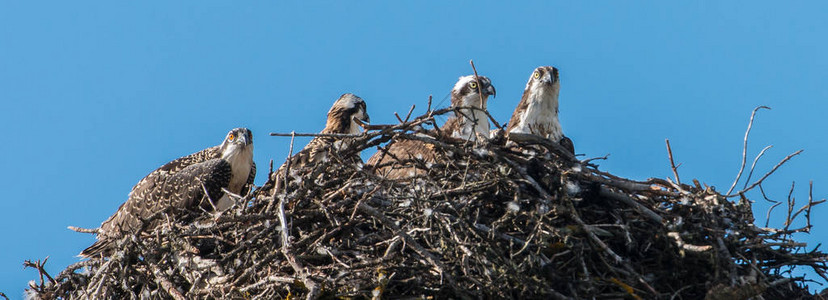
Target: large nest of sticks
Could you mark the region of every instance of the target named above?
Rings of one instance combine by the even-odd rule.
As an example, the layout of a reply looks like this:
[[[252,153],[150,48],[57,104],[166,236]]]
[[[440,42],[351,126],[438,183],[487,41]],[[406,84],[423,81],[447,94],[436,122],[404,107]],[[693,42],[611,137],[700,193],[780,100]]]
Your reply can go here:
[[[810,222],[803,228],[772,229],[755,226],[750,200],[741,191],[730,197],[694,180],[692,186],[667,179],[630,180],[599,170],[594,160],[578,160],[555,144],[529,136],[512,136],[513,143],[501,137],[475,143],[451,139],[421,128],[434,125],[434,116],[451,110],[440,110],[394,125],[378,126],[353,139],[351,149],[323,163],[292,171],[283,190],[273,194],[262,188],[238,200],[240,205],[223,212],[166,211],[156,216],[167,222],[152,230],[121,239],[113,257],[83,260],[52,277],[45,273],[41,262],[27,262],[40,271],[40,280],[32,281],[27,295],[43,299],[232,298],[280,299],[291,298],[394,298],[695,299],[791,299],[817,297],[807,291],[805,278],[791,276],[792,267],[807,266],[825,279],[827,255],[793,240],[791,234],[809,231]],[[425,169],[425,175],[399,181],[384,179],[353,159],[357,152],[407,138],[431,144],[443,159],[433,165],[410,160],[410,165]],[[821,202],[812,200],[800,210],[788,209],[788,219],[808,218],[812,207]]]

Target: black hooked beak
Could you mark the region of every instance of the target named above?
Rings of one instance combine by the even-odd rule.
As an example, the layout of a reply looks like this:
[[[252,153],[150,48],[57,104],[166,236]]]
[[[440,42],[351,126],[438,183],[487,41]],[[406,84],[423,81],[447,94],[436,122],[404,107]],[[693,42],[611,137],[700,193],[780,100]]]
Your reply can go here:
[[[558,82],[559,78],[558,70],[554,68],[553,68],[551,72],[550,72],[545,76],[543,81],[548,84],[551,85],[556,84],[554,83]]]
[[[245,145],[249,145],[252,144],[252,134],[249,130],[245,130],[247,131],[245,132],[238,137],[237,142],[237,143]],[[250,138],[248,138],[248,135],[250,135]]]
[[[496,97],[496,91],[493,85],[490,84],[486,86],[486,87],[483,91],[483,92],[485,95],[489,95],[493,97]]]

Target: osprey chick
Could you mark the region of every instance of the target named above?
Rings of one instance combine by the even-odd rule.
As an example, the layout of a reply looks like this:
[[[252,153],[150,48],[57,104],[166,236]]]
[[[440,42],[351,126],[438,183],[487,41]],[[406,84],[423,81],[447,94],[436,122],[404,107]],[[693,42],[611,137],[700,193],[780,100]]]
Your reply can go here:
[[[333,105],[328,112],[326,126],[320,133],[325,134],[357,134],[361,132],[361,127],[356,120],[366,123],[370,121],[366,105],[363,99],[351,93],[346,93],[341,96]],[[300,169],[304,166],[319,163],[328,160],[334,151],[338,152],[347,148],[352,138],[342,138],[326,136],[317,136],[310,141],[303,149],[289,158],[291,171]],[[275,184],[277,190],[281,189],[281,185],[284,179],[284,173],[287,166],[287,162],[276,171],[271,174],[269,182],[264,185]],[[356,159],[360,159],[357,154]]]
[[[457,110],[440,128],[441,133],[449,136],[474,142],[479,137],[489,136],[489,122],[488,117],[484,111],[487,107],[488,96],[495,96],[496,91],[489,78],[479,75],[479,83],[473,74],[459,78],[451,92],[451,107],[470,107]],[[422,141],[406,139],[398,139],[388,146],[386,151],[378,151],[365,163],[374,167],[377,174],[390,179],[402,179],[425,174],[428,165],[437,161],[437,154],[433,149],[433,145]],[[411,163],[426,164],[418,168]]]
[[[79,254],[83,257],[90,257],[98,255],[108,255],[114,241],[128,234],[137,233],[143,225],[143,220],[169,208],[188,209],[194,210],[200,208],[207,210],[221,206],[221,201],[230,201],[223,188],[237,194],[243,194],[254,181],[256,169],[252,159],[253,153],[252,132],[245,128],[237,128],[230,131],[221,144],[169,162],[147,175],[135,185],[129,195],[128,200],[119,207],[116,213],[103,222],[97,232],[97,241]],[[151,228],[155,225],[151,224],[145,228]]]
[[[534,70],[527,83],[521,100],[515,110],[507,126],[506,133],[528,133],[541,136],[559,144],[574,154],[574,148],[570,139],[564,136],[558,117],[560,82],[558,69],[551,66],[541,66]]]
[[[488,136],[490,129],[488,116],[483,110],[487,110],[487,104],[488,96],[496,96],[496,91],[489,78],[483,76],[479,76],[480,82],[478,83],[474,75],[460,77],[451,92],[451,107],[472,107],[477,109],[464,108],[455,111],[454,116],[450,117],[440,129],[450,133],[452,137],[473,141],[477,139],[478,135],[483,136]]]

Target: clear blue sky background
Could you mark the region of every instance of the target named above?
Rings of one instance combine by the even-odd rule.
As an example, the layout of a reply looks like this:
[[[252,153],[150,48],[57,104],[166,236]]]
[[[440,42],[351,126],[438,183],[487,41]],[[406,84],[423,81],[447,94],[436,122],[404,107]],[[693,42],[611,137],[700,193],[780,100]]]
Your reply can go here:
[[[808,180],[814,180],[814,196],[821,200],[828,192],[828,146],[824,116],[828,110],[828,20],[825,2],[787,3],[639,2],[588,4],[529,2],[500,7],[486,1],[463,1],[440,6],[411,1],[405,3],[329,2],[301,6],[293,3],[200,1],[188,3],[153,1],[84,5],[74,2],[5,1],[0,6],[0,125],[8,136],[0,153],[2,199],[0,213],[0,290],[15,299],[36,272],[22,269],[23,260],[51,257],[46,269],[55,274],[77,259],[74,255],[93,242],[93,236],[67,231],[66,226],[96,227],[125,200],[130,189],[143,176],[165,162],[221,142],[229,128],[246,126],[255,134],[255,160],[265,173],[270,160],[284,161],[290,139],[266,136],[270,132],[315,132],[322,129],[329,105],[342,93],[353,92],[366,100],[374,123],[394,123],[393,111],[404,112],[414,103],[422,113],[428,94],[443,100],[459,76],[471,73],[468,61],[473,58],[481,74],[491,77],[499,95],[488,102],[491,113],[502,122],[507,122],[534,67],[551,64],[562,70],[561,117],[565,133],[573,139],[577,150],[589,157],[611,155],[601,168],[634,179],[671,176],[663,139],[670,138],[683,181],[695,178],[726,191],[739,169],[743,136],[751,109],[762,104],[774,108],[759,113],[750,142],[749,160],[766,145],[774,145],[756,169],[759,176],[795,149],[806,151],[778,171],[765,185],[770,198],[783,201],[793,180],[797,183],[794,195],[799,203],[806,201]],[[813,234],[798,237],[812,246],[828,240],[828,205],[815,208]],[[758,222],[763,223],[767,204],[754,192]]]

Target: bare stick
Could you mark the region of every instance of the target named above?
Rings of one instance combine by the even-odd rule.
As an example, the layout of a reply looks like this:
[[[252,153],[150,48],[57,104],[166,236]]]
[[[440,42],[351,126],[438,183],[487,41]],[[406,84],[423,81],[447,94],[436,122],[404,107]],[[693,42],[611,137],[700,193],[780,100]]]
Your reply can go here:
[[[485,109],[481,86],[479,79],[478,73],[475,66],[472,59],[471,61],[470,59],[470,64],[473,70],[475,78],[475,80],[477,83],[477,90],[479,98],[480,103],[480,107]]]
[[[740,169],[734,182],[726,194],[730,194],[733,190],[740,179],[741,175],[744,170],[746,162],[746,154],[747,148],[748,138],[754,119],[756,112],[760,109],[770,109],[770,107],[764,106],[760,106],[755,108],[752,112],[746,132],[745,132],[743,149],[742,156],[742,161]]]
[[[94,228],[90,229],[88,228],[84,228],[72,226],[67,226],[67,228],[76,232],[83,233],[90,233],[97,234],[99,230],[99,228]]]
[[[411,115],[412,115],[414,108],[415,110],[416,105],[412,105],[408,113],[407,113],[406,117],[402,123],[407,123],[409,120]]]
[[[477,89],[480,101],[480,106],[484,112],[488,115],[493,124],[496,128],[501,128],[500,124],[493,118],[489,114],[484,104],[483,96],[480,83],[478,74],[475,66],[472,59],[471,61],[470,59],[470,63],[474,73],[475,77],[475,79],[478,83],[477,85]]]
[[[430,113],[431,112],[432,100],[432,95],[429,95],[428,100],[427,113]]]
[[[159,283],[163,288],[170,296],[176,300],[184,300],[188,298],[182,294],[175,286],[164,274],[156,265],[152,265],[153,273],[154,277],[155,276]]]
[[[760,151],[760,152],[755,158],[752,163],[750,170],[744,184],[743,188],[746,188],[748,184],[749,183],[755,168],[756,164],[761,157],[763,156],[766,151],[773,147],[772,145],[768,145]]]
[[[803,152],[803,150],[799,150],[787,156],[776,165],[767,173],[761,178],[747,188],[742,190],[735,194],[729,194],[724,197],[732,197],[737,196],[746,192],[752,189],[763,182],[765,179],[773,173],[781,166],[786,162],[795,156]]]
[[[650,209],[641,204],[625,194],[615,192],[611,190],[605,186],[601,186],[599,193],[602,196],[618,200],[632,207],[637,210],[643,215],[649,219],[655,222],[660,224],[663,220],[661,216],[654,212]]]
[[[674,174],[676,180],[676,184],[681,184],[680,181],[679,176],[677,172],[677,168],[674,162],[673,156],[669,139],[665,139],[667,149],[671,167]]]
[[[317,133],[298,133],[293,132],[289,133],[272,133],[268,134],[271,136],[300,137],[360,137],[365,135],[361,133],[359,134],[339,134],[333,133],[335,134]]]

